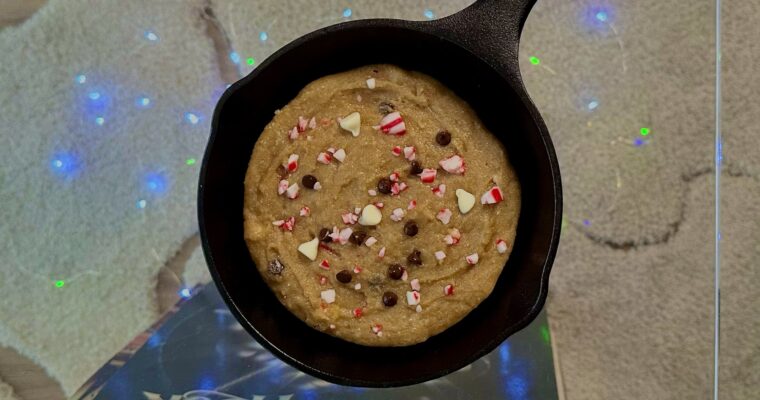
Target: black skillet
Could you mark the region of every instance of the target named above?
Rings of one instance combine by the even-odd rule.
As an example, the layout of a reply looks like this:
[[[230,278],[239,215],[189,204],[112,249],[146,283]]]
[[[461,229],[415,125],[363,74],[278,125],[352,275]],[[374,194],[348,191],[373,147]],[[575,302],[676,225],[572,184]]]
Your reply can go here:
[[[419,383],[456,371],[496,348],[502,341],[531,322],[541,310],[546,298],[550,269],[558,246],[562,201],[560,176],[556,156],[546,127],[523,87],[518,65],[518,43],[522,27],[535,0],[481,0],[455,15],[434,21],[418,22],[384,19],[374,19],[348,22],[320,29],[289,43],[224,93],[215,110],[211,133],[200,174],[198,208],[201,238],[205,256],[216,285],[235,317],[256,340],[283,360],[305,372],[331,382],[352,386],[389,387]],[[251,259],[243,239],[243,180],[254,144],[276,109],[283,107],[308,83],[322,76],[373,63],[389,63],[434,76],[470,104],[487,127],[503,142],[522,186],[522,207],[513,251],[491,295],[458,324],[420,344],[401,348],[373,348],[353,344],[311,329],[283,307],[262,280]]]

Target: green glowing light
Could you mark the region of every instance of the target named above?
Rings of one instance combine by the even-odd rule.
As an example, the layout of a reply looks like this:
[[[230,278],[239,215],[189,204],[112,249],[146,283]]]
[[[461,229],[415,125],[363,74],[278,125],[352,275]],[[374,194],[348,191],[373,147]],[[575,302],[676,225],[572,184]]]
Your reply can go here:
[[[55,282],[55,286],[58,288],[60,288],[64,287],[65,283],[63,280],[59,280]]]
[[[246,63],[251,66],[253,66],[255,62],[255,59],[252,57],[250,57],[246,59]]]
[[[529,59],[531,63],[531,64],[535,65],[539,65],[540,63],[540,59],[537,57],[533,56]]]
[[[642,136],[646,136],[650,134],[651,130],[648,128],[645,127],[640,129],[640,133]]]
[[[540,331],[542,338],[547,344],[550,343],[550,335],[548,327],[546,325],[542,325],[544,326],[541,326]]]
[[[196,159],[192,158],[188,158],[186,161],[186,165],[190,166],[195,164],[196,163]]]

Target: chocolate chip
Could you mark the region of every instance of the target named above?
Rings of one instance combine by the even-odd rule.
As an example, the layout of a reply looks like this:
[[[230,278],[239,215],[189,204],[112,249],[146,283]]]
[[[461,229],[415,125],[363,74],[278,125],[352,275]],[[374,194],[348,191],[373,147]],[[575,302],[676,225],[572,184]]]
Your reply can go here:
[[[313,189],[315,185],[318,181],[316,177],[312,175],[304,175],[301,182],[302,182],[303,186],[304,186],[310,189]]]
[[[389,178],[383,177],[385,178],[382,178],[378,181],[377,188],[380,193],[387,194],[391,193],[392,182],[391,182]]]
[[[328,243],[332,242],[332,237],[329,236],[331,232],[331,230],[327,228],[322,228],[320,231],[318,236],[320,241],[323,242]]]
[[[416,235],[418,232],[418,227],[415,221],[414,220],[410,220],[405,223],[404,228],[404,233],[408,236],[412,237]]]
[[[447,146],[451,141],[451,135],[448,131],[444,130],[438,132],[435,139],[437,143],[442,146]]]
[[[421,173],[422,173],[423,169],[421,165],[417,160],[411,162],[410,169],[409,171],[410,175],[417,175]]]
[[[417,265],[421,265],[422,263],[421,257],[421,253],[419,250],[415,249],[407,256],[407,261],[411,264]]]
[[[383,304],[387,307],[392,307],[396,305],[397,304],[398,296],[393,292],[388,291],[383,294],[382,299]]]
[[[284,165],[279,165],[276,172],[280,178],[284,178],[288,176],[289,175],[289,171],[288,170]]]
[[[367,238],[368,234],[362,231],[355,231],[350,235],[349,240],[353,243],[357,245],[360,245],[364,243]]]
[[[280,275],[284,269],[285,268],[283,264],[277,259],[273,259],[275,260],[271,260],[268,264],[268,272],[271,274],[276,275]]]
[[[336,274],[336,278],[339,282],[343,283],[347,283],[351,282],[352,278],[352,273],[348,270],[343,269],[345,270],[342,270]]]
[[[402,278],[404,272],[404,268],[399,264],[392,264],[388,269],[388,275],[391,279],[396,280],[398,280]]]
[[[379,105],[378,109],[381,114],[385,115],[391,113],[395,111],[395,107],[392,103],[388,102],[381,102]]]

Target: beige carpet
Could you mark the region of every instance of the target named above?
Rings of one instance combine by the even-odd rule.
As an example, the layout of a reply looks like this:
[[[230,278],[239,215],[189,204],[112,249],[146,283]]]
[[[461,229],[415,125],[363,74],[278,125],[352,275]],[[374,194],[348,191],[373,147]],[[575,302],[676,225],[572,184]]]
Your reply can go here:
[[[200,159],[215,98],[223,87],[220,75],[234,58],[238,72],[245,74],[280,46],[315,28],[343,20],[377,16],[420,19],[451,14],[472,1],[276,1],[223,0],[98,2],[53,0],[24,25],[0,32],[0,154],[6,162],[0,170],[0,196],[4,201],[0,239],[6,246],[0,254],[0,290],[7,300],[0,304],[0,344],[11,346],[40,363],[71,393],[98,367],[157,316],[155,288],[158,271],[196,230],[194,200],[198,164],[186,165],[187,158]],[[567,399],[705,399],[712,394],[713,183],[714,11],[712,0],[628,2],[540,0],[527,22],[520,54],[525,83],[544,116],[555,141],[564,179],[566,225],[552,280],[548,310]],[[723,309],[721,399],[747,399],[760,392],[760,294],[758,205],[760,162],[754,130],[760,105],[754,93],[760,46],[757,42],[760,0],[729,5],[724,12],[724,153],[728,171],[723,174]],[[188,263],[187,282],[206,281],[202,257],[195,253]],[[108,107],[89,104],[88,94],[101,90]],[[226,40],[214,42],[209,35],[209,24],[218,24]],[[139,109],[134,101],[145,94],[152,98],[151,108]],[[61,159],[79,166],[70,171],[54,162]],[[108,113],[102,127],[93,122],[103,111]],[[86,84],[75,83],[74,76],[87,74]],[[190,123],[189,111],[199,116],[198,124]],[[156,41],[146,38],[146,29],[156,33]],[[59,279],[66,280],[63,289],[53,285]],[[652,131],[645,137],[639,133],[644,126]]]

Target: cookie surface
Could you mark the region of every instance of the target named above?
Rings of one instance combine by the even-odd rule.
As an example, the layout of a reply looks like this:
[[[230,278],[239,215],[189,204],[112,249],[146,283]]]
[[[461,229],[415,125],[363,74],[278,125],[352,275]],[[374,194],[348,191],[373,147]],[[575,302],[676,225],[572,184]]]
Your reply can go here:
[[[404,346],[421,342],[458,322],[490,294],[512,248],[520,209],[520,186],[501,143],[487,131],[470,107],[460,98],[431,77],[389,65],[373,65],[321,78],[307,85],[294,100],[281,109],[263,131],[254,148],[245,180],[244,219],[245,240],[257,268],[278,298],[293,313],[314,328],[352,342],[373,346]]]

